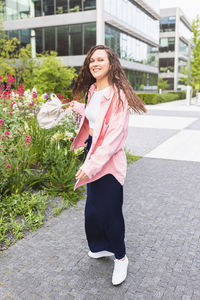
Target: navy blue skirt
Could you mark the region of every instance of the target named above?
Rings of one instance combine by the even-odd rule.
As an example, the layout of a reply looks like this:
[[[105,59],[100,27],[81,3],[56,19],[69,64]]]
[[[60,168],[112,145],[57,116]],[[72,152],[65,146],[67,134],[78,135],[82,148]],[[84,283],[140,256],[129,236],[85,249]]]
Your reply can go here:
[[[123,201],[123,187],[112,174],[106,174],[106,175],[93,182],[87,184],[87,198],[85,208],[85,227],[86,235],[89,247],[92,252],[97,252],[105,250],[109,251],[114,253],[116,258],[119,259],[124,257],[126,253],[125,245],[124,241],[125,233],[125,227],[122,209]],[[86,156],[92,144],[92,136],[91,136],[85,141],[86,145]]]

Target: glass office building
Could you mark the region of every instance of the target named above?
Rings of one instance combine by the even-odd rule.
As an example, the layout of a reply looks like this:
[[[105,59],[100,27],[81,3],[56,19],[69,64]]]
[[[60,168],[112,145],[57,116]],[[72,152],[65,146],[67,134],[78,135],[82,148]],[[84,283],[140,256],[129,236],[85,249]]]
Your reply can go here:
[[[159,60],[159,76],[166,80],[169,85],[169,89],[172,90],[184,89],[186,87],[181,84],[181,80],[184,76],[184,72],[188,62],[188,46],[191,41],[192,37],[192,29],[191,25],[189,21],[185,16],[183,12],[180,8],[167,8],[160,11],[162,19],[160,22],[160,37]]]
[[[4,27],[8,34],[8,38],[17,37],[21,43],[21,48],[30,42],[31,45],[33,58],[38,53],[54,50],[58,55],[66,66],[71,65],[77,67],[81,66],[90,47],[96,44],[105,44],[113,48],[118,54],[122,65],[133,87],[137,90],[157,90],[158,66],[159,30],[159,0],[146,1],[140,0],[51,0],[4,0],[5,4],[3,13]]]

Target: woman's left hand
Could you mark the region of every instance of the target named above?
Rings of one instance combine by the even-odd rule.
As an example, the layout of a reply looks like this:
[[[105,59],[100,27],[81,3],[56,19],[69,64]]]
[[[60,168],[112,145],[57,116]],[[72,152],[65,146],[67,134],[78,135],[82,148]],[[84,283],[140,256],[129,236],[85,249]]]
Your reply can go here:
[[[89,177],[80,169],[79,169],[75,176],[75,177],[77,180],[80,179],[86,179]]]

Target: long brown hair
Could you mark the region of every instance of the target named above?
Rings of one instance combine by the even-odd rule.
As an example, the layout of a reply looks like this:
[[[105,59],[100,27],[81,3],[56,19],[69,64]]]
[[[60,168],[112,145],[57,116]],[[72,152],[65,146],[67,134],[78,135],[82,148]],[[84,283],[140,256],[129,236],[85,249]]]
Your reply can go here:
[[[118,92],[119,98],[119,105],[122,101],[119,94],[121,89],[123,91],[127,99],[129,105],[134,111],[138,113],[143,112],[147,112],[143,102],[135,92],[130,84],[127,79],[124,71],[121,65],[118,57],[116,53],[110,48],[106,46],[102,45],[98,45],[92,47],[88,52],[82,67],[72,90],[74,96],[80,96],[85,98],[85,103],[87,103],[87,97],[90,86],[97,80],[91,74],[89,69],[90,59],[93,54],[96,50],[105,50],[108,56],[109,61],[110,65],[110,70],[108,74],[108,79],[109,83],[116,86]]]

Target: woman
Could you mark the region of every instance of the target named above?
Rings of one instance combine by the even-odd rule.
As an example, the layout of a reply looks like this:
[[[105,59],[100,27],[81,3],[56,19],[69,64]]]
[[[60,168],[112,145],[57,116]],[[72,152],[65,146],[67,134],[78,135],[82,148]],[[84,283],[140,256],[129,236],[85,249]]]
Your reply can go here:
[[[125,231],[124,219],[122,211],[123,197],[123,186],[127,167],[124,146],[128,131],[129,109],[130,108],[137,112],[146,112],[145,108],[141,100],[134,92],[127,79],[116,54],[112,49],[102,45],[98,45],[91,48],[88,53],[74,86],[73,91],[74,96],[84,96],[86,101],[82,104],[76,101],[72,101],[70,105],[71,109],[82,116],[78,134],[71,147],[71,150],[86,145],[86,151],[87,155],[84,163],[80,168],[76,175],[77,183],[76,181],[75,190],[79,185],[87,184],[87,197],[85,209],[85,229],[88,243],[90,250],[87,254],[93,258],[98,258],[115,255],[114,266],[112,281],[113,285],[117,285],[123,282],[127,275],[128,260],[124,241]]]

